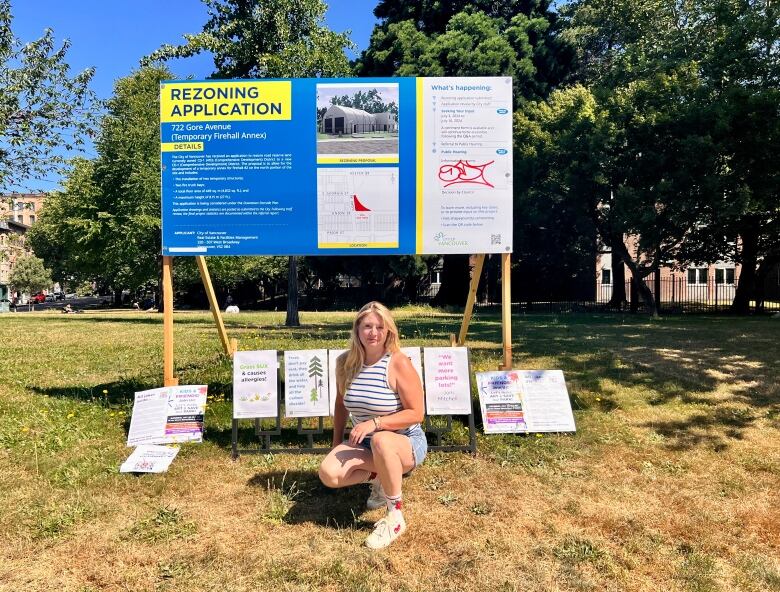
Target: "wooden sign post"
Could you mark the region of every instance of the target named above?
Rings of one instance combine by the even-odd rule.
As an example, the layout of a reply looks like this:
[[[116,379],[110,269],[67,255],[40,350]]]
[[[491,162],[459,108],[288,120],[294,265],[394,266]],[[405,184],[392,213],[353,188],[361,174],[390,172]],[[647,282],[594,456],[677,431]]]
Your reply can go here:
[[[163,320],[164,350],[164,386],[178,386],[178,379],[174,375],[174,353],[173,330],[173,300],[172,271],[173,257],[169,256],[163,256],[162,278],[163,282]]]
[[[163,256],[163,302],[164,306],[163,321],[164,353],[163,357],[164,375],[164,386],[176,386],[179,382],[174,373],[173,304],[173,291],[172,276],[173,256]],[[503,353],[502,364],[498,369],[507,370],[512,368],[511,319],[511,255],[506,253],[502,255],[502,349]],[[226,354],[232,357],[238,349],[237,339],[228,337],[204,256],[195,256],[196,261],[221,343]],[[486,254],[476,254],[463,320],[457,340],[452,336],[452,345],[464,346],[476,299],[477,292]]]
[[[511,254],[503,252],[501,265],[502,301],[502,341],[503,359],[499,369],[507,370],[512,368],[511,318]],[[457,346],[463,346],[465,343],[469,325],[472,315],[484,262],[485,254],[477,254],[475,258],[475,263],[472,272],[470,287],[463,319],[457,342]]]

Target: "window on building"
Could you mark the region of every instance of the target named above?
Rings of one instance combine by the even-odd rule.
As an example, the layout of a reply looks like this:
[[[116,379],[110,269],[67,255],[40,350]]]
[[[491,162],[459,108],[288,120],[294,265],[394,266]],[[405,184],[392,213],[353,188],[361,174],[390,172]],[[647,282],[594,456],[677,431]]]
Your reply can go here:
[[[718,284],[722,284],[733,285],[735,282],[735,268],[715,268],[715,282]]]
[[[36,218],[34,215],[30,215],[29,218],[29,224],[31,225],[35,222]]]
[[[611,269],[602,269],[601,274],[601,283],[604,284],[612,284]]]
[[[35,203],[33,202],[28,202],[26,205],[27,209],[32,210],[30,211],[35,211]]]
[[[17,215],[16,217],[16,221],[20,223],[23,223],[23,215]]]
[[[688,285],[701,285],[707,283],[707,268],[691,268],[687,270],[687,281]]]

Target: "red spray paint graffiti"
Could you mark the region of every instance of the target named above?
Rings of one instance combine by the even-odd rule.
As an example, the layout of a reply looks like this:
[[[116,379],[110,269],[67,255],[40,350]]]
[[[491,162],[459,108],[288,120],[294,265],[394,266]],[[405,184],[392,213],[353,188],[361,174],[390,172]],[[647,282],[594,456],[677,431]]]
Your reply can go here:
[[[447,163],[440,166],[438,174],[439,179],[444,183],[444,187],[448,187],[455,184],[475,184],[484,185],[493,188],[494,186],[485,178],[485,169],[496,161],[492,161],[482,164],[471,164],[467,161],[459,160],[452,164]]]

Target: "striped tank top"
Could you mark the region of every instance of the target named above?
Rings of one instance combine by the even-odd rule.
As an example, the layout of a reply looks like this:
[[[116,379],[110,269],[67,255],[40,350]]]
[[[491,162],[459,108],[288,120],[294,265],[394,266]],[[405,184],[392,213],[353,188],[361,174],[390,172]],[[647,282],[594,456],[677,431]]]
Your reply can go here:
[[[391,354],[387,352],[379,361],[372,365],[365,365],[347,388],[343,401],[346,408],[350,413],[355,424],[380,416],[391,414],[403,409],[399,395],[390,388],[388,382],[388,370]]]

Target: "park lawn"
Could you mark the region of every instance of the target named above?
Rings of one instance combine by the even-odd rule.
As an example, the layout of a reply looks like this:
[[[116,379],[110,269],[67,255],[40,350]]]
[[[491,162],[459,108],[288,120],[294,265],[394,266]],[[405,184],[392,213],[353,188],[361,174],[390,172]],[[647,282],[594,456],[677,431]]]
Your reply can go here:
[[[480,436],[478,454],[434,453],[404,483],[408,532],[388,550],[373,553],[360,545],[381,512],[363,511],[367,487],[328,491],[316,479],[319,455],[246,455],[230,460],[231,366],[221,349],[210,314],[176,313],[176,370],[183,384],[210,384],[204,444],[184,446],[167,475],[119,475],[133,391],[161,386],[162,322],[159,314],[106,312],[75,315],[36,313],[0,316],[3,363],[0,388],[0,590],[405,590],[610,590],[751,591],[780,590],[780,320],[768,318],[645,317],[590,315],[513,317],[515,368],[562,368],[566,374],[578,428],[576,435]],[[225,318],[230,335],[239,338],[241,349],[297,349],[344,346],[352,315],[345,313],[301,313],[302,328],[284,328],[282,313],[243,313]],[[396,313],[405,345],[445,345],[460,321],[456,315],[412,307]],[[469,334],[474,371],[495,369],[501,360],[499,316],[478,311]],[[454,440],[465,436],[459,423]]]

